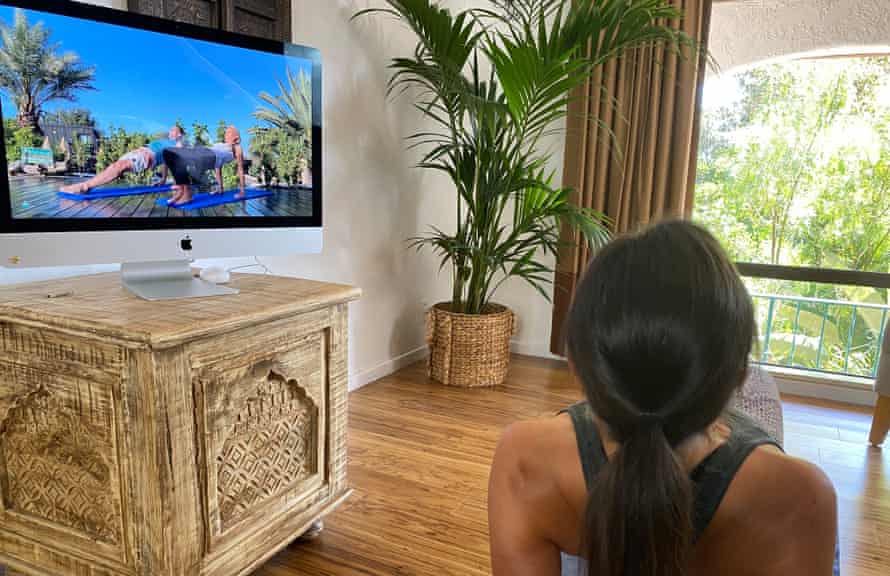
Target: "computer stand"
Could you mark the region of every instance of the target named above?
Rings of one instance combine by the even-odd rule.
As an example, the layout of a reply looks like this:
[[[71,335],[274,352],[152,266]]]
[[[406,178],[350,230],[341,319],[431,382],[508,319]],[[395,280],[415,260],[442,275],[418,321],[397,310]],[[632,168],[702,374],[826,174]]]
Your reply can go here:
[[[121,281],[123,286],[142,299],[154,301],[238,294],[239,290],[204,281],[193,276],[190,260],[175,260],[173,261],[143,262],[122,263],[121,268]]]

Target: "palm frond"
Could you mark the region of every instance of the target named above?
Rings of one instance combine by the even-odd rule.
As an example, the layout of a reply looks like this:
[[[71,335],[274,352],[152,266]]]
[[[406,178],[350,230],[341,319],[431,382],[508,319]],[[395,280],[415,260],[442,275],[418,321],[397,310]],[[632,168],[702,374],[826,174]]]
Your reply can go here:
[[[72,52],[60,53],[60,44],[51,42],[52,31],[41,22],[29,24],[25,11],[16,8],[13,24],[0,21],[0,88],[15,103],[20,122],[25,118],[35,121],[40,114],[42,106],[53,100],[75,101],[79,91],[94,89],[95,68],[82,64],[78,56]]]
[[[437,229],[409,241],[415,249],[428,248],[439,257],[441,269],[451,266],[454,306],[469,313],[480,313],[507,278],[521,278],[545,297],[554,271],[542,262],[542,256],[558,254],[564,225],[579,232],[595,250],[609,240],[609,221],[599,212],[574,206],[570,189],[553,186],[553,174],[547,170],[549,155],[539,144],[565,115],[574,90],[589,80],[592,69],[635,48],[658,45],[677,52],[694,43],[673,24],[683,14],[666,0],[490,0],[489,6],[454,13],[433,0],[387,0],[385,8],[362,11],[355,16],[378,13],[393,17],[408,26],[418,40],[411,55],[392,59],[387,90],[390,97],[410,95],[434,128],[421,130],[408,137],[408,146],[423,149],[419,167],[441,172],[450,178],[456,193],[457,226],[452,234]]]

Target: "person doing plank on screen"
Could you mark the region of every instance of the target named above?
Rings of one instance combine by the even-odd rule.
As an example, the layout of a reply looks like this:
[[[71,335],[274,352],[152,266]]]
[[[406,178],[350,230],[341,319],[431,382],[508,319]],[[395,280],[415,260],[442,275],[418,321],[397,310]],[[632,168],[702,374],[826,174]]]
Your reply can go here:
[[[109,183],[119,178],[127,172],[138,174],[157,168],[161,169],[161,180],[155,184],[160,186],[167,181],[167,167],[163,158],[163,151],[170,148],[181,148],[183,144],[184,133],[181,127],[174,126],[169,129],[167,139],[154,140],[141,147],[127,153],[96,175],[84,182],[73,184],[60,188],[61,192],[77,194],[85,194],[96,188]]]
[[[244,157],[241,142],[240,132],[232,125],[225,130],[224,142],[213,144],[208,147],[200,146],[189,148],[166,148],[163,153],[165,164],[169,167],[174,179],[173,195],[168,201],[168,205],[178,205],[190,203],[193,197],[192,186],[203,182],[205,174],[210,171],[215,173],[218,186],[216,193],[224,193],[222,166],[234,161],[237,169],[239,184],[239,189],[234,198],[240,199],[245,197]]]

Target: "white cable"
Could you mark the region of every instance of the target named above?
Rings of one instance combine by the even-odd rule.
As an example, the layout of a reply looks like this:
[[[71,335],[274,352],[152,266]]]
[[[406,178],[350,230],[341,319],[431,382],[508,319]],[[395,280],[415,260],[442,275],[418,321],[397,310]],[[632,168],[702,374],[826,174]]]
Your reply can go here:
[[[261,262],[257,256],[253,257],[255,264],[245,265],[233,267],[226,270],[230,273],[234,271],[253,268],[262,268],[264,275],[271,275],[272,273],[271,269],[268,266]]]

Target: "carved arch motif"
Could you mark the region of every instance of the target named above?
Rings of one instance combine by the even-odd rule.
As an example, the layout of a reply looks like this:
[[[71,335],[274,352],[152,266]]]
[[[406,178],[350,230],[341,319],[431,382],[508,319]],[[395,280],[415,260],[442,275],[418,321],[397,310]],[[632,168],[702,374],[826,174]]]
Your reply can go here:
[[[258,503],[280,495],[317,471],[317,430],[318,408],[297,381],[284,377],[282,367],[272,362],[262,362],[253,368],[246,380],[254,382],[255,390],[243,403],[216,458],[217,474],[217,495],[221,524],[224,529],[234,523],[244,513],[252,509]]]

